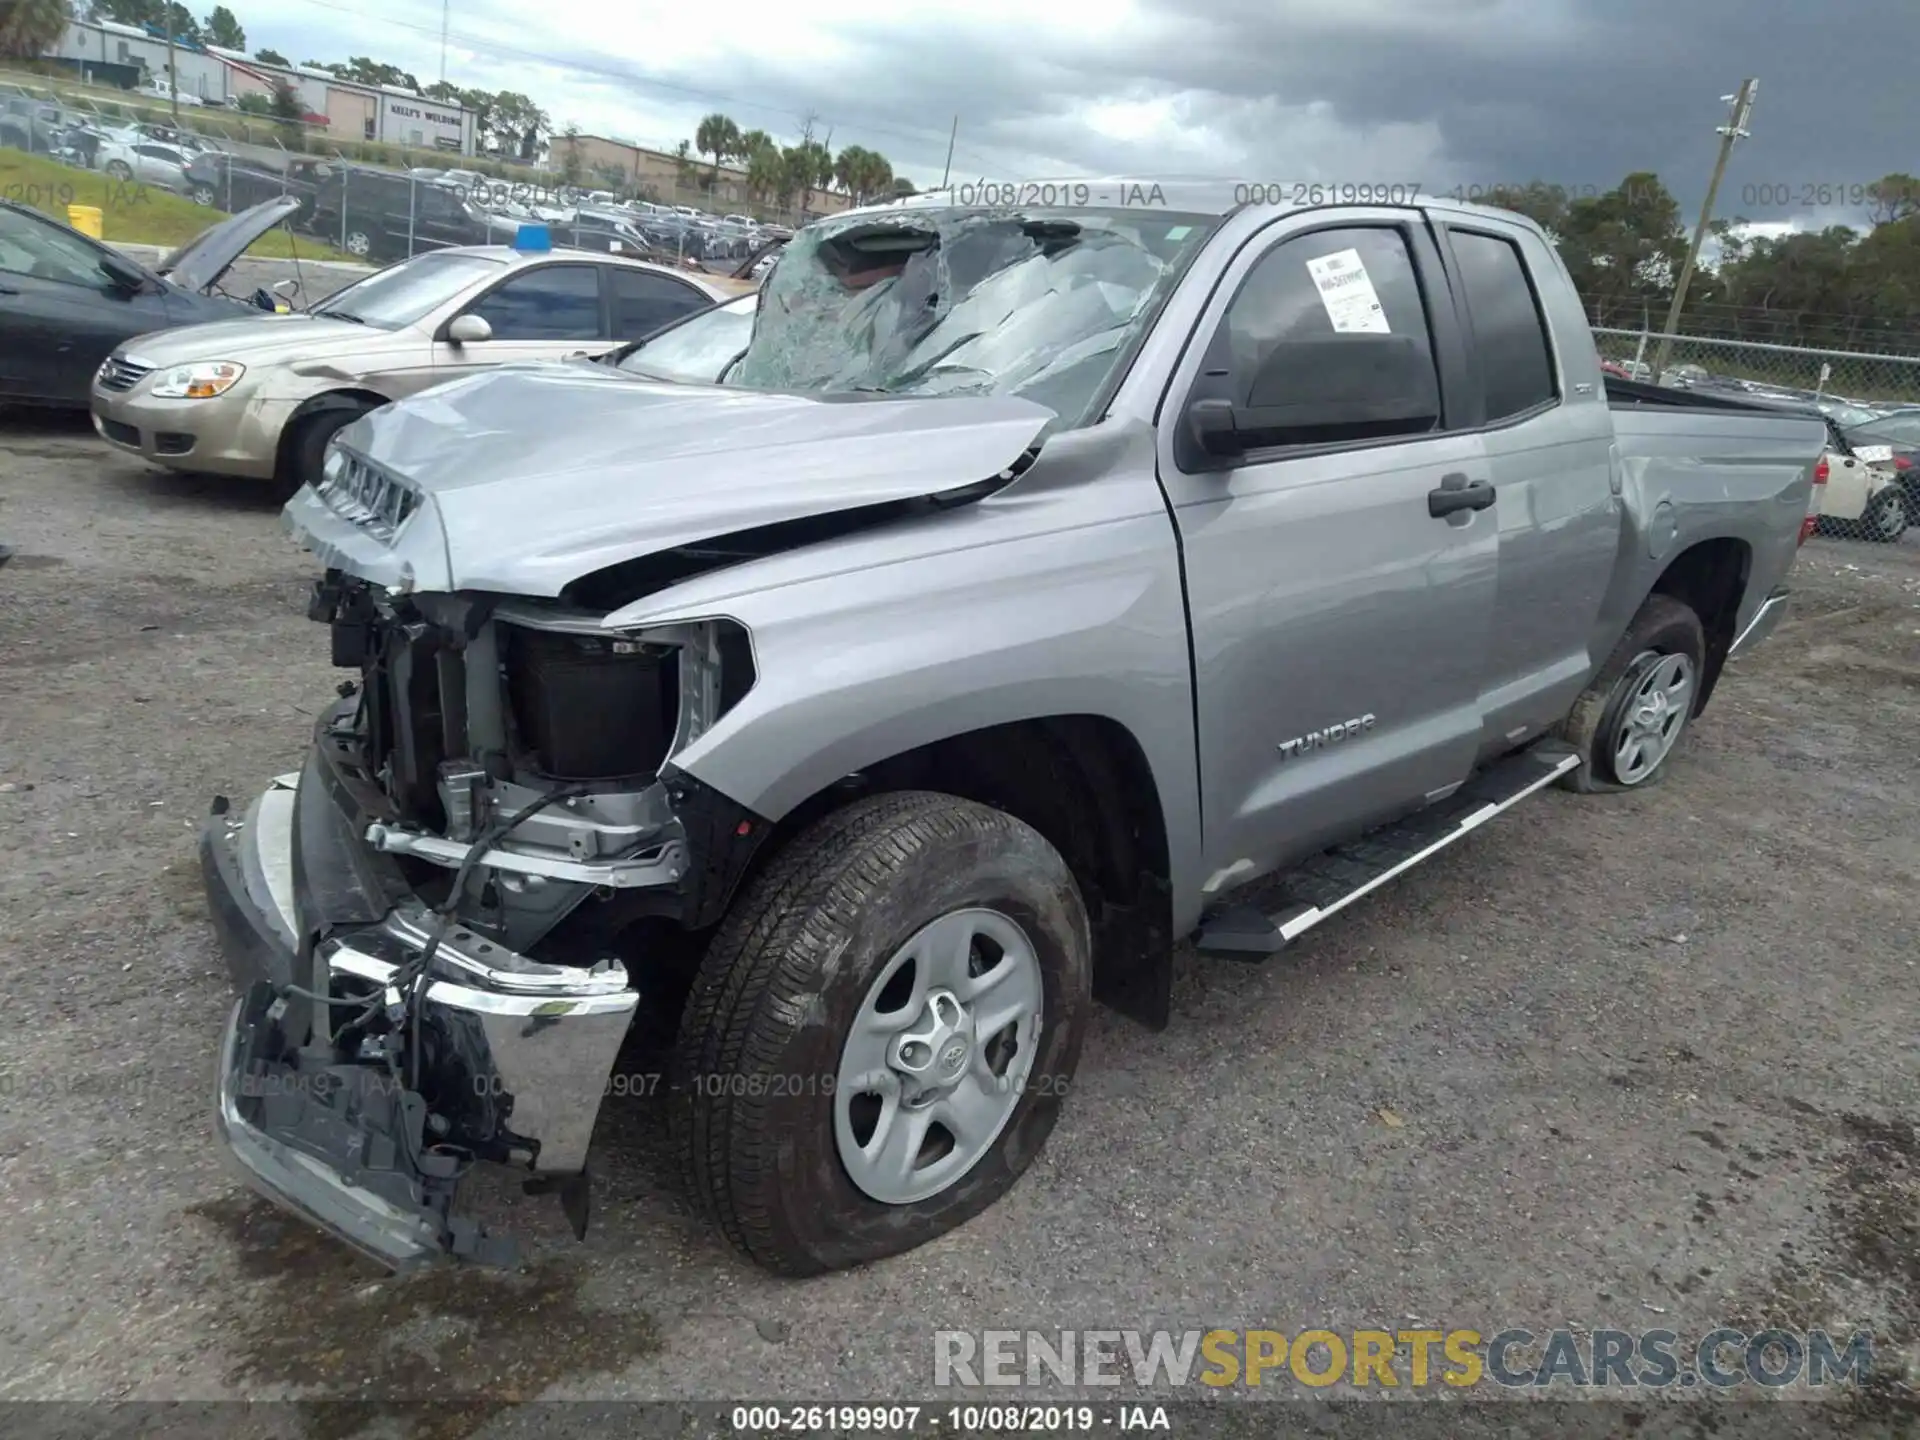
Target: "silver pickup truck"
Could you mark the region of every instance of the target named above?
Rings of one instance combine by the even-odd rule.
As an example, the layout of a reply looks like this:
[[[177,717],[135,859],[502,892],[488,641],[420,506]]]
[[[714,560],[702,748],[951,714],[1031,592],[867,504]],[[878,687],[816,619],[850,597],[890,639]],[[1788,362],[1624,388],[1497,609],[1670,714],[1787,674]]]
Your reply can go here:
[[[445,1255],[503,1264],[518,1252],[456,1203],[462,1178],[478,1163],[518,1167],[585,1233],[589,1142],[604,1099],[655,1090],[640,1036],[672,1056],[660,1084],[695,1202],[753,1260],[783,1274],[812,1274],[908,1250],[977,1214],[1017,1182],[1061,1113],[1095,1001],[1165,1027],[1174,947],[1258,961],[1545,786],[1628,792],[1658,780],[1731,659],[1772,629],[1812,506],[1821,421],[1604,377],[1576,292],[1543,232],[1510,213],[1443,203],[1297,208],[1236,202],[1235,186],[1071,180],[938,195],[832,217],[795,235],[750,318],[720,308],[681,323],[734,325],[740,349],[704,344],[713,373],[663,380],[613,357],[476,374],[368,414],[343,431],[286,519],[324,568],[310,606],[348,679],[302,762],[243,809],[216,797],[201,849],[211,907],[241,993],[225,1031],[217,1121],[225,1144],[258,1188],[397,1270]]]

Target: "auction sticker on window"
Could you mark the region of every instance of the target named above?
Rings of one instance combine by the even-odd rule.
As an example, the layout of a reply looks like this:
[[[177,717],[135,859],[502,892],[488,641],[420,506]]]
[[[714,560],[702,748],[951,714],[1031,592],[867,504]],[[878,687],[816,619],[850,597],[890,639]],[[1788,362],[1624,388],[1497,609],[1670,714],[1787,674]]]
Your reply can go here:
[[[1358,251],[1352,248],[1306,261],[1334,330],[1343,333],[1391,333],[1382,305]]]

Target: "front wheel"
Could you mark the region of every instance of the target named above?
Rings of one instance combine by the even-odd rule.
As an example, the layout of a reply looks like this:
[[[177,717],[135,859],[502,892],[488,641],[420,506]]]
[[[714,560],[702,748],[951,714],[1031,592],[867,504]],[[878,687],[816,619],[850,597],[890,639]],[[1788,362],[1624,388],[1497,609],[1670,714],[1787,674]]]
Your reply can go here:
[[[1665,594],[1649,596],[1608,658],[1559,729],[1559,736],[1573,745],[1582,761],[1562,783],[1580,793],[1620,791],[1653,784],[1663,775],[1698,705],[1704,677],[1705,643],[1702,625],[1692,608]]]
[[[700,963],[681,1025],[674,1058],[671,1113],[688,1187],[696,1202],[739,1249],[768,1270],[798,1277],[899,1254],[935,1238],[988,1208],[1017,1182],[1053,1128],[1079,1056],[1090,1000],[1091,946],[1088,919],[1070,869],[1044,837],[1008,814],[945,794],[909,791],[862,799],[826,817],[791,841],[735,903]]]
[[[124,182],[133,180],[133,169],[125,162],[116,160],[108,162],[104,168],[106,174],[115,179]]]
[[[299,485],[315,485],[320,481],[327,445],[337,432],[373,408],[361,402],[343,403],[335,407],[320,410],[296,420],[283,452],[284,467],[280,478]]]

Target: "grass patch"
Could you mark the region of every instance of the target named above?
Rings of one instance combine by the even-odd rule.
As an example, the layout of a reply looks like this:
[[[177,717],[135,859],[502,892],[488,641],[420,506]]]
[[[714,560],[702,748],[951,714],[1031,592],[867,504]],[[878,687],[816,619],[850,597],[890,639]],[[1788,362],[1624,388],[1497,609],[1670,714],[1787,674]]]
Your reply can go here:
[[[103,238],[110,242],[174,247],[184,243],[222,218],[222,212],[154,187],[115,180],[100,173],[72,167],[13,149],[0,148],[0,197],[22,202],[69,224],[68,205],[90,205],[102,210]],[[249,258],[289,258],[295,255],[307,260],[348,260],[352,258],[317,240],[293,236],[282,226],[262,237],[246,252]]]

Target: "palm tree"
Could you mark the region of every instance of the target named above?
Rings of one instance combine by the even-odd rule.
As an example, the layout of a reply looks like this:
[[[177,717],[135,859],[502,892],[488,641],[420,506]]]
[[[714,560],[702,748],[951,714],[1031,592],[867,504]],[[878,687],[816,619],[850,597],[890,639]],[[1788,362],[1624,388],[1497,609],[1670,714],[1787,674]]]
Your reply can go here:
[[[693,146],[699,154],[713,156],[708,183],[709,190],[717,183],[719,166],[729,157],[741,152],[742,136],[738,126],[729,116],[716,112],[703,117],[696,129]]]
[[[74,18],[69,0],[0,0],[0,56],[17,59],[37,60],[57,44]]]

